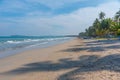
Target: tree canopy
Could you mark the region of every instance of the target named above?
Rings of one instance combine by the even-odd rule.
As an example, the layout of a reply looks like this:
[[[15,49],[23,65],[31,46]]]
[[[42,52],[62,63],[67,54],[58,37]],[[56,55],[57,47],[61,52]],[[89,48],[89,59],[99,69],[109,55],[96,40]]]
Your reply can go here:
[[[86,31],[81,33],[78,35],[84,37],[82,36],[92,37],[106,37],[115,36],[113,37],[118,36],[120,35],[120,9],[118,12],[117,11],[114,17],[115,18],[105,18],[106,14],[104,12],[100,12],[99,14],[99,18],[96,18],[92,25],[93,26],[91,26],[85,30]]]

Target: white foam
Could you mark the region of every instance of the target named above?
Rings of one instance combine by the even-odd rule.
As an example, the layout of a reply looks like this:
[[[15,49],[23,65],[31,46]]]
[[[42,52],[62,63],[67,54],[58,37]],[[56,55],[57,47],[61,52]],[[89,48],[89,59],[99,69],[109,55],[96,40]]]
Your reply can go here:
[[[24,43],[33,42],[37,42],[42,40],[38,39],[24,39],[26,40],[18,41],[14,41],[10,40],[12,41],[8,41],[5,43],[14,44]]]
[[[14,44],[21,43],[21,41],[7,41],[7,43]]]

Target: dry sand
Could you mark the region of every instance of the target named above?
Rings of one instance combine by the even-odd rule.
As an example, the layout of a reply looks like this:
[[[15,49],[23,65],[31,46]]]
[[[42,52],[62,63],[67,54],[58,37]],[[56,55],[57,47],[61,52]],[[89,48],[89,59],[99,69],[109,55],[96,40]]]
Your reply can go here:
[[[19,54],[2,59],[0,59],[0,80],[120,80],[120,41],[116,40],[103,40],[99,41],[95,40],[83,40],[77,39],[58,45],[52,47],[41,49],[26,51]]]

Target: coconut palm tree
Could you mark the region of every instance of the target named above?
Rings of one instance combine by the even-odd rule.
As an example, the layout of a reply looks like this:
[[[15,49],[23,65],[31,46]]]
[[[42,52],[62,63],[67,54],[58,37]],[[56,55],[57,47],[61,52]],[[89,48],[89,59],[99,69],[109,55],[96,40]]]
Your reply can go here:
[[[115,19],[119,24],[120,20],[120,9],[117,13],[116,11]]]
[[[99,19],[102,19],[100,20],[104,19],[105,15],[105,13],[104,12],[100,12],[99,15]]]

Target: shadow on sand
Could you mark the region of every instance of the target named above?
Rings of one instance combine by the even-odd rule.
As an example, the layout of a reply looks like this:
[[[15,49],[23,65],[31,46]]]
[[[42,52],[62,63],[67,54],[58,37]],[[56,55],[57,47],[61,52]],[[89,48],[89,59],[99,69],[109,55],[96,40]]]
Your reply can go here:
[[[40,72],[45,71],[43,72],[53,71],[64,70],[76,68],[77,69],[70,72],[64,74],[59,77],[58,80],[78,80],[73,78],[75,75],[87,72],[91,72],[95,71],[106,70],[119,72],[120,70],[120,55],[115,55],[115,54],[113,55],[109,55],[104,57],[100,57],[95,55],[79,56],[81,57],[77,60],[73,60],[68,58],[67,59],[63,59],[59,60],[59,62],[58,63],[54,63],[49,61],[43,62],[38,62],[25,65],[22,67],[8,72],[2,73],[0,74],[9,75],[18,75],[27,73],[32,72]]]
[[[120,42],[119,40],[101,40],[97,41],[83,42],[87,45],[82,46],[84,45],[76,45],[72,46],[72,49],[71,47],[67,49],[61,51],[66,52],[78,52],[86,50],[89,52],[99,52],[108,50],[113,49],[120,49],[120,44],[117,45],[118,42],[119,44]],[[108,45],[108,46],[104,46],[104,45]],[[116,45],[114,45],[115,43]],[[111,45],[109,45],[109,44],[110,44]]]
[[[58,80],[83,80],[82,78],[80,79],[74,78],[74,76],[79,74],[89,72],[100,71],[105,70],[117,72],[120,72],[120,55],[118,54],[112,54],[114,55],[109,55],[102,57],[95,55],[86,55],[80,56],[78,60],[74,60],[70,58],[60,59],[58,63],[54,63],[51,61],[40,62],[32,63],[24,65],[23,66],[23,67],[10,71],[3,73],[0,74],[5,75],[18,75],[27,73],[32,72],[44,72],[55,71],[64,70],[71,69],[75,69],[75,70],[68,72],[58,77]],[[89,47],[89,48],[72,48],[65,50],[62,51],[74,51],[87,50],[87,49],[89,50],[93,48]],[[120,48],[120,44],[118,47],[118,45],[114,46],[116,45],[112,46],[110,46],[104,47],[107,49]]]

